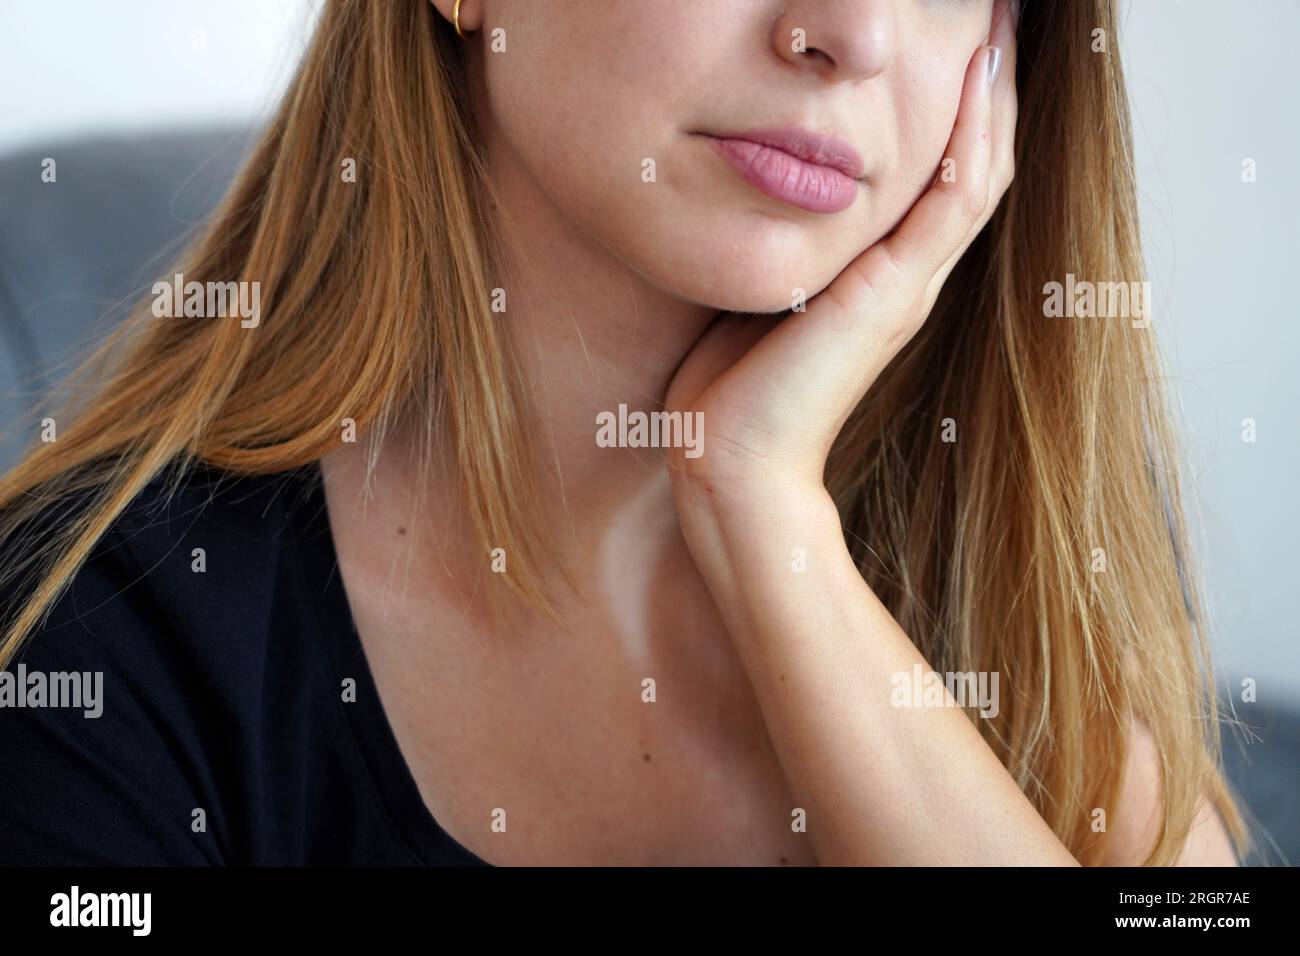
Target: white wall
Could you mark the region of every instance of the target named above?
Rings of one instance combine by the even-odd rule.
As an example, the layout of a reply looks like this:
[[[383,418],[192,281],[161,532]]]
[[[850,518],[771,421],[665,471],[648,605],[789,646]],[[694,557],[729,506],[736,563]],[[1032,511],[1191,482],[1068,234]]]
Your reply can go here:
[[[1296,549],[1300,544],[1300,381],[1300,311],[1294,285],[1300,272],[1300,53],[1300,4],[1293,0],[1127,0],[1122,44],[1132,103],[1145,250],[1158,311],[1154,320],[1169,360],[1170,386],[1179,399],[1193,438],[1191,480],[1198,493],[1218,652],[1225,679],[1256,678],[1261,702],[1285,695],[1300,699],[1300,629],[1295,601],[1300,592]],[[1242,442],[1242,419],[1257,421],[1257,442]],[[1255,159],[1257,182],[1242,183],[1242,161]]]
[[[1291,287],[1300,268],[1300,130],[1295,99],[1300,90],[1300,3],[1290,0],[1126,0],[1122,46],[1130,79],[1147,251],[1158,311],[1154,321],[1171,363],[1171,381],[1194,437],[1192,480],[1199,497],[1220,661],[1231,682],[1254,676],[1265,700],[1285,694],[1300,699],[1295,598],[1300,518],[1295,477],[1300,471],[1300,390],[1294,369],[1300,354],[1300,313]],[[264,114],[288,77],[320,0],[8,0],[0,5],[0,152],[81,132],[241,120]],[[1240,182],[1240,163],[1247,156],[1257,161],[1258,182]],[[1241,442],[1241,420],[1250,416],[1258,423],[1257,443]]]
[[[64,136],[89,131],[124,130],[169,124],[183,127],[244,120],[264,113],[288,80],[310,30],[320,0],[4,0],[0,5],[0,77],[4,106],[0,110],[0,152],[27,145],[43,145]]]

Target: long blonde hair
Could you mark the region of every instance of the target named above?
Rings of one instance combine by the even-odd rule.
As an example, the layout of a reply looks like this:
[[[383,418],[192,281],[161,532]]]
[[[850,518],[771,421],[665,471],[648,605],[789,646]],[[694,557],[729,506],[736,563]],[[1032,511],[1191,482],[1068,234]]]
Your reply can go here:
[[[1142,278],[1126,102],[1118,54],[1090,52],[1093,29],[1115,36],[1114,1],[1025,4],[1020,26],[1017,178],[998,213],[955,271],[928,324],[875,384],[833,451],[826,473],[862,573],[937,670],[999,672],[1014,689],[996,718],[977,721],[988,742],[1065,845],[1084,863],[1103,860],[1108,835],[1093,831],[1093,809],[1114,805],[1134,716],[1148,725],[1162,759],[1163,828],[1148,863],[1172,863],[1186,838],[1201,794],[1209,792],[1240,844],[1245,829],[1219,768],[1219,728],[1195,574],[1151,330],[1114,320],[1045,319],[1041,285],[1069,274],[1133,282]],[[308,464],[335,448],[349,420],[376,448],[401,418],[421,425],[425,468],[439,440],[455,452],[465,502],[484,545],[508,550],[515,597],[545,610],[539,571],[550,550],[531,529],[535,458],[520,427],[520,370],[489,309],[495,240],[487,207],[492,193],[467,105],[464,53],[453,31],[426,0],[329,0],[285,100],[210,225],[178,269],[187,280],[260,282],[262,322],[254,331],[228,319],[155,317],[144,308],[73,377],[57,442],[37,445],[0,483],[4,581],[31,574],[38,583],[5,626],[0,666],[7,664],[126,505],[170,466],[202,461],[234,473],[273,473]],[[90,504],[43,542],[24,539],[27,520],[69,494],[90,495]],[[958,428],[958,441],[936,440],[945,418]],[[355,182],[340,175],[345,161],[356,163]]]

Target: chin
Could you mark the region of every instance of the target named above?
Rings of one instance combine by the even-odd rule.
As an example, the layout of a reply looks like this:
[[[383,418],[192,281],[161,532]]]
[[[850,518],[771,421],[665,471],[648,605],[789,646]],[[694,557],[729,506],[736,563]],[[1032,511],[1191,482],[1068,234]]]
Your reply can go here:
[[[673,255],[628,260],[649,282],[677,298],[726,312],[785,312],[794,306],[794,290],[801,289],[808,300],[828,286],[847,263],[824,248],[811,248],[809,234],[795,235],[788,229],[750,222],[743,228],[723,230],[724,239],[707,233],[667,238],[654,251],[673,250]]]
[[[805,299],[809,300],[829,284],[840,269],[823,256],[813,259],[763,256],[750,249],[744,253],[730,252],[697,261],[714,263],[710,268],[674,273],[665,287],[679,297],[725,311],[757,313],[780,313],[791,309],[795,303],[795,289],[802,289]]]
[[[734,288],[721,289],[715,286],[708,295],[698,300],[712,308],[729,312],[763,314],[778,314],[790,310],[794,304],[794,297],[789,291],[778,294],[775,290],[757,288],[752,285],[741,285]],[[807,298],[811,298],[814,293],[808,289]]]

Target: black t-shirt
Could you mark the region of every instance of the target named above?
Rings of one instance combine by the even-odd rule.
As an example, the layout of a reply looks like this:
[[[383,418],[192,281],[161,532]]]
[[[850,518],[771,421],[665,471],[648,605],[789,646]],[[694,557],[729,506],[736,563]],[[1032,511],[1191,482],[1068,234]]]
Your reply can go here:
[[[0,865],[240,865],[487,865],[438,826],[419,794],[379,700],[341,583],[318,465],[270,476],[236,477],[203,467],[187,470],[174,497],[165,495],[165,476],[154,481],[114,524],[8,670],[10,677],[0,687]]]

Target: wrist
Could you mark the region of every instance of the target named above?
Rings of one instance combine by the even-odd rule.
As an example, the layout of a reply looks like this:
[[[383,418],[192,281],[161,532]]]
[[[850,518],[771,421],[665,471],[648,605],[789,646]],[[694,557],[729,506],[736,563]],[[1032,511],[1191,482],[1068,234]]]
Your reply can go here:
[[[787,474],[772,474],[739,476],[685,471],[673,474],[672,484],[675,503],[682,522],[714,528],[720,534],[746,534],[751,527],[790,524],[800,525],[810,522],[820,527],[840,527],[838,511],[832,498],[818,477]]]
[[[797,629],[794,623],[813,610],[826,615],[865,585],[846,545],[838,511],[826,488],[777,482],[755,488],[702,491],[689,507],[679,504],[679,521],[690,552],[737,645],[751,647]]]
[[[769,478],[765,481],[705,479],[674,483],[674,495],[683,535],[699,568],[712,582],[733,584],[738,587],[774,575],[783,575],[807,556],[837,554],[848,558],[839,513],[828,491],[820,484],[804,480]]]

